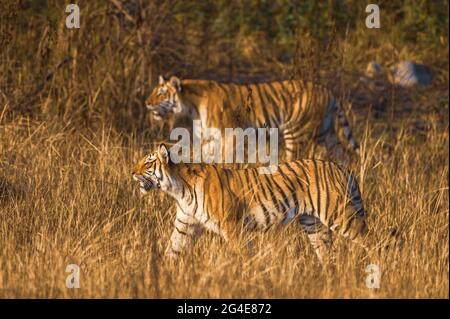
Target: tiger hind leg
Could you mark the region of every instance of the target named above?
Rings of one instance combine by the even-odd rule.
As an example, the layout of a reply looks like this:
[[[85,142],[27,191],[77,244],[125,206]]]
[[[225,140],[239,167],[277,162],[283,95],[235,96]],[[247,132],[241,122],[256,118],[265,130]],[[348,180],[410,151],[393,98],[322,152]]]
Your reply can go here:
[[[392,230],[387,234],[382,235],[369,230],[366,219],[356,215],[346,221],[340,229],[339,226],[336,230],[337,233],[347,239],[349,239],[358,246],[364,248],[365,257],[361,260],[367,260],[371,263],[379,264],[384,262],[386,258],[388,258],[390,251],[401,248],[402,242],[402,238],[397,230]]]
[[[327,158],[325,159],[336,161],[345,166],[350,162],[351,158],[350,153],[346,149],[337,136],[336,131],[331,121],[327,127],[328,122],[324,121],[321,130],[316,137],[317,144],[321,146],[326,150]]]
[[[322,223],[321,223],[319,219],[313,216],[309,215],[301,215],[299,218],[299,223],[303,229],[307,234],[309,240],[319,260],[323,264],[334,263],[335,258],[334,253],[332,246],[332,233],[330,229]]]
[[[331,228],[335,232],[336,232],[343,237],[350,240],[356,244],[361,247],[368,253],[372,245],[369,242],[369,231],[365,216],[364,210],[362,208],[359,212],[355,212],[354,208],[347,207],[345,213],[341,217],[336,220]]]
[[[327,151],[328,156],[342,164],[347,165],[353,157],[353,153],[359,156],[360,152],[360,147],[353,136],[347,119],[343,110],[338,102],[334,98],[329,106],[328,112],[327,113],[322,121],[320,128],[316,137],[318,144],[324,146]]]

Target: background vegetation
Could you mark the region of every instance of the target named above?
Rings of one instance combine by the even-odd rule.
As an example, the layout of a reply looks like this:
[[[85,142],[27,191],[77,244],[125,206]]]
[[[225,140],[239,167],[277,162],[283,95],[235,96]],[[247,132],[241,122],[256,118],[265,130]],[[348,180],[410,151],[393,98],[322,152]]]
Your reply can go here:
[[[1,0],[0,5],[0,297],[285,297],[289,298],[318,297],[448,297],[448,208],[448,1],[378,1],[381,11],[381,29],[366,29],[364,22],[366,17],[364,1],[270,1],[256,0],[216,1],[140,0],[76,1],[81,10],[81,29],[65,28],[65,2],[54,0]],[[369,263],[355,247],[337,240],[338,259],[335,271],[324,270],[318,264],[304,234],[294,227],[256,236],[256,253],[250,257],[243,247],[229,247],[212,235],[205,236],[189,254],[174,267],[166,264],[161,255],[170,234],[174,211],[172,200],[160,194],[141,199],[130,175],[132,164],[157,141],[167,136],[164,128],[148,120],[144,102],[159,74],[240,82],[287,78],[301,78],[322,82],[353,103],[349,113],[355,134],[363,145],[365,154],[359,164],[358,174],[372,229],[381,238],[392,225],[401,230],[406,240],[402,248],[393,250],[377,262],[382,269],[381,290],[368,290],[365,285],[365,266]],[[368,61],[380,62],[386,75],[397,62],[407,59],[425,64],[433,74],[433,84],[429,87],[406,90],[391,86],[384,76],[369,84],[360,81]],[[81,289],[67,289],[65,268],[70,262],[81,266]]]

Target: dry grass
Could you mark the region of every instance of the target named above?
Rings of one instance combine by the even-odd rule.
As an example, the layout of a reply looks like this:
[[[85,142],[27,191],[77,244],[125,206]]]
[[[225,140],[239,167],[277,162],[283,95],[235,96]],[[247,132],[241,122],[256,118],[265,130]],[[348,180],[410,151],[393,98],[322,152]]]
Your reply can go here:
[[[361,251],[341,240],[337,240],[338,262],[334,274],[320,268],[304,234],[295,225],[279,232],[271,232],[257,237],[256,254],[250,257],[243,247],[229,247],[212,235],[206,235],[182,261],[174,266],[167,265],[161,257],[169,236],[174,215],[173,201],[157,193],[144,199],[138,195],[137,188],[130,178],[131,163],[142,154],[138,145],[142,143],[138,138],[125,137],[107,127],[96,132],[81,132],[70,126],[55,122],[33,122],[20,118],[1,126],[2,163],[0,207],[1,213],[0,296],[5,297],[266,297],[448,297],[448,139],[447,128],[431,127],[418,143],[413,135],[402,135],[407,126],[400,126],[398,133],[391,137],[364,140],[369,154],[379,152],[381,147],[376,148],[377,142],[386,142],[392,149],[384,162],[368,161],[364,166],[364,179],[361,183],[372,231],[382,236],[393,226],[401,229],[405,237],[404,247],[391,251],[379,263],[382,270],[382,285],[379,291],[373,292],[365,287],[365,267],[370,261],[361,261]],[[65,266],[72,262],[81,266],[81,290],[65,289]],[[369,132],[376,125],[369,122]]]
[[[148,298],[234,297],[287,298],[449,298],[449,239],[448,216],[449,206],[448,93],[445,88],[448,83],[448,51],[426,53],[420,58],[431,62],[437,76],[434,86],[412,97],[414,108],[406,113],[406,102],[390,97],[387,111],[375,116],[366,108],[353,109],[353,127],[367,155],[359,166],[358,174],[372,232],[382,239],[393,226],[400,230],[404,238],[403,247],[391,250],[379,260],[366,260],[359,249],[346,241],[336,238],[338,257],[335,271],[325,270],[320,267],[304,233],[293,225],[280,231],[257,235],[254,256],[241,247],[228,246],[215,236],[208,234],[176,265],[168,265],[161,256],[171,231],[174,214],[174,201],[159,193],[142,199],[131,179],[131,166],[157,138],[155,129],[148,127],[142,104],[153,77],[146,66],[162,57],[156,53],[146,56],[140,49],[152,44],[139,42],[139,36],[147,40],[146,25],[124,30],[100,14],[97,20],[84,17],[89,26],[72,33],[59,26],[50,52],[35,59],[30,51],[17,68],[14,43],[2,52],[0,112],[0,297],[77,298],[93,297]],[[350,70],[339,87],[351,87],[351,77],[364,66],[363,51],[367,59],[382,56],[383,48],[370,50],[350,41],[346,67]],[[72,56],[67,70],[63,65],[37,93],[26,79],[40,78],[67,54]],[[365,287],[365,267],[371,262],[379,263],[382,273],[380,290],[370,290]],[[72,262],[81,266],[80,290],[65,288],[66,266]],[[23,36],[34,44],[31,51],[49,38],[36,27]],[[112,36],[96,47],[96,33]],[[68,47],[64,35],[75,41]],[[105,30],[99,27],[108,23],[113,26]],[[96,15],[99,8],[92,8],[89,14]]]

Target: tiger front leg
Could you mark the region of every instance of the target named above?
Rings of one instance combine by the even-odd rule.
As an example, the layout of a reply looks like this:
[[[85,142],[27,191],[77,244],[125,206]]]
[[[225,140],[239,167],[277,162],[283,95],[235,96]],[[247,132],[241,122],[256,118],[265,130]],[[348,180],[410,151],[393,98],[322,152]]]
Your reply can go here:
[[[195,239],[199,234],[199,225],[196,219],[182,212],[180,208],[177,208],[177,212],[176,217],[174,223],[174,228],[172,232],[168,246],[165,253],[166,257],[172,260],[176,260],[195,240]]]

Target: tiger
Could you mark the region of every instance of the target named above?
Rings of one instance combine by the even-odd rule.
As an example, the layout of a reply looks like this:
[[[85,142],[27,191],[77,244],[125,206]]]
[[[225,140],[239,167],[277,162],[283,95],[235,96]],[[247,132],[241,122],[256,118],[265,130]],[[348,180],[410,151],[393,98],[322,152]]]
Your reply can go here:
[[[200,120],[202,127],[211,127],[220,129],[231,128],[278,128],[279,138],[283,151],[282,158],[287,161],[295,159],[299,153],[311,157],[314,153],[317,145],[323,145],[329,154],[343,154],[343,149],[353,150],[356,154],[360,154],[360,148],[352,133],[345,113],[340,104],[329,89],[317,84],[296,80],[277,81],[254,84],[244,84],[222,83],[210,80],[181,80],[174,75],[167,81],[160,75],[159,80],[146,101],[146,106],[156,121],[165,121],[174,117]]]
[[[369,248],[368,225],[360,191],[355,177],[348,171],[331,161],[315,159],[304,159],[281,163],[269,174],[261,174],[256,167],[241,169],[229,168],[211,164],[174,163],[170,157],[170,149],[163,143],[158,145],[155,151],[147,155],[136,163],[132,171],[132,178],[139,183],[140,192],[145,195],[156,189],[167,194],[176,200],[176,214],[173,231],[166,252],[169,259],[177,259],[198,237],[202,230],[208,230],[218,235],[227,242],[239,242],[242,231],[266,231],[272,227],[294,224],[305,231],[318,259],[323,264],[334,260],[334,253],[332,245],[332,233],[339,234],[363,247],[367,252]]]

